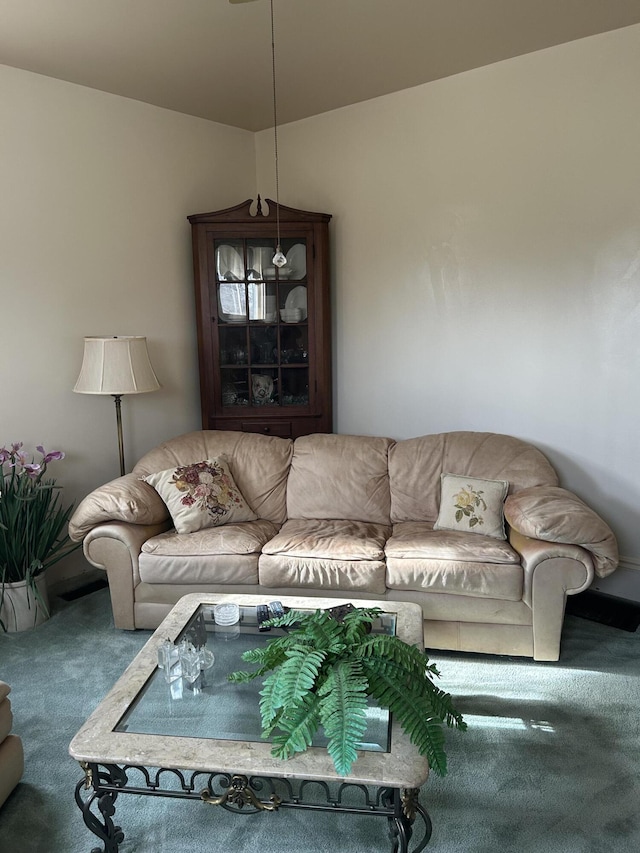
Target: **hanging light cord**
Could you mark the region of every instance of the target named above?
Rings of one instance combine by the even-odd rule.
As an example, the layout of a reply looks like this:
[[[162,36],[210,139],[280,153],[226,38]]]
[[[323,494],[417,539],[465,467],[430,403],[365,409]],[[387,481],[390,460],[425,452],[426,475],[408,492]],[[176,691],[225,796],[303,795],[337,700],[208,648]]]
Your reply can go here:
[[[282,262],[287,262],[282,253],[280,242],[280,221],[279,198],[279,167],[278,144],[277,99],[276,76],[275,39],[274,14],[273,0],[270,0],[271,41],[272,55],[272,77],[273,99],[274,142],[275,166],[276,200],[276,213],[277,245],[275,258],[279,258],[276,266],[282,266]]]

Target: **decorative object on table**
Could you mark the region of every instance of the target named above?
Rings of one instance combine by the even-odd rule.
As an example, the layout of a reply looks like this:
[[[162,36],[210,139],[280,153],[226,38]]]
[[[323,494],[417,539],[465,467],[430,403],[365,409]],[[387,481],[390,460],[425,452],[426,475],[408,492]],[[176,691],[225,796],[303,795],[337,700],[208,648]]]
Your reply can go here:
[[[120,475],[124,477],[125,471],[124,450],[121,411],[121,397],[125,395],[151,392],[159,389],[160,385],[151,364],[147,348],[146,336],[114,336],[110,337],[85,337],[83,360],[79,376],[73,392],[88,394],[113,395],[115,404],[120,466]]]
[[[388,708],[396,717],[421,755],[426,755],[430,765],[439,776],[447,773],[443,726],[467,729],[462,716],[454,707],[451,696],[437,687],[431,678],[440,674],[420,648],[409,645],[395,636],[370,633],[372,624],[381,609],[353,608],[334,614],[321,610],[310,613],[291,611],[266,623],[274,627],[286,628],[286,633],[263,646],[243,653],[243,660],[259,665],[255,672],[237,671],[228,676],[229,681],[242,683],[271,672],[264,680],[260,703],[263,737],[273,737],[272,755],[284,760],[308,748],[321,725],[328,740],[327,749],[339,774],[346,777],[357,757],[356,747],[366,728],[367,697],[372,696],[381,707]]]
[[[237,624],[240,618],[240,610],[239,605],[231,602],[224,602],[226,603],[217,604],[213,609],[213,617],[216,625],[225,626],[231,626]]]
[[[179,652],[178,647],[167,638],[158,648],[157,658],[158,664],[158,668],[163,670],[165,681],[170,684],[176,681],[182,674],[179,664]]]
[[[215,606],[212,613],[215,623],[215,628],[216,636],[220,637],[224,640],[228,640],[235,639],[240,634],[240,608],[236,603],[230,602],[225,602]]]
[[[165,682],[171,685],[182,677],[186,686],[197,695],[207,686],[206,679],[206,674],[213,666],[215,662],[215,656],[211,650],[206,648],[206,641],[198,642],[191,638],[185,636],[178,645],[174,644],[168,638],[158,646],[157,656],[158,668],[163,671]]]
[[[23,448],[23,444],[19,442],[0,449],[0,628],[5,631],[20,631],[44,622],[49,615],[45,570],[79,547],[79,543],[72,543],[67,533],[68,522],[74,508],[72,504],[64,507],[61,502],[60,492],[53,479],[44,479],[50,462],[63,459],[65,455],[62,451],[46,452],[42,445],[36,448],[42,459],[35,461]]]

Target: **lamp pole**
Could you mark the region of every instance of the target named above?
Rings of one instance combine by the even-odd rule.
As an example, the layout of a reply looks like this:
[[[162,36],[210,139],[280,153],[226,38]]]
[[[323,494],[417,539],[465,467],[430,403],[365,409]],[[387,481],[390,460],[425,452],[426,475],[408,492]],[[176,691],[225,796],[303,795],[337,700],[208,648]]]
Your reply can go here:
[[[120,467],[120,476],[125,476],[125,467],[122,424],[121,407],[121,395],[117,394],[113,395],[115,403],[117,430]]]

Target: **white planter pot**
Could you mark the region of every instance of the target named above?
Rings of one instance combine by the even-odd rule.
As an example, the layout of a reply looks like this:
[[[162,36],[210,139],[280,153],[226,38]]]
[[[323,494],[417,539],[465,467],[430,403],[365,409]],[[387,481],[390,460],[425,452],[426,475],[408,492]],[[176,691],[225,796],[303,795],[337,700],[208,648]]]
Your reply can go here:
[[[6,584],[0,588],[0,599],[3,603],[0,607],[0,620],[8,632],[18,632],[33,628],[41,624],[49,618],[49,603],[45,573],[37,577],[35,584],[40,596],[46,607],[46,611],[24,581]]]

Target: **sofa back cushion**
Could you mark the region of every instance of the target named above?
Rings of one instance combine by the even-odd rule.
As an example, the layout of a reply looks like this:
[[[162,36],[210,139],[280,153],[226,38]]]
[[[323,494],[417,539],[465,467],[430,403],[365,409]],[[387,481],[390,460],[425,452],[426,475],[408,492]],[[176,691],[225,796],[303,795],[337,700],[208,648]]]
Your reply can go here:
[[[296,438],[287,489],[287,514],[290,519],[347,519],[388,525],[390,521],[390,496],[388,470],[388,453],[393,441],[389,438],[328,434],[314,434]]]
[[[426,521],[434,523],[438,517],[440,497],[440,474],[445,473],[509,481],[509,494],[534,485],[558,485],[558,478],[551,464],[537,448],[515,437],[491,433],[460,431],[423,436],[394,443],[389,453],[389,470],[391,501],[391,521],[395,523],[409,521]]]
[[[286,487],[293,446],[293,440],[236,431],[209,430],[193,432],[168,440],[146,454],[134,467],[133,472],[138,477],[224,455],[234,480],[247,503],[259,518],[282,524],[286,519]]]

